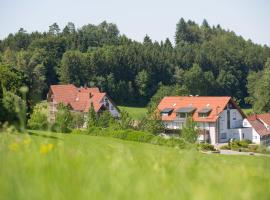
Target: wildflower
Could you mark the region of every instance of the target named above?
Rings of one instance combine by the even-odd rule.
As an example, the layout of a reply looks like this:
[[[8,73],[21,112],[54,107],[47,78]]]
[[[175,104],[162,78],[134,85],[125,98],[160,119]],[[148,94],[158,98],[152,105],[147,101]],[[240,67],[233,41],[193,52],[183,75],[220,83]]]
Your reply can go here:
[[[46,154],[53,149],[53,144],[41,144],[40,149],[40,154]]]
[[[9,145],[9,149],[12,151],[16,151],[19,150],[19,144],[17,143],[13,143]]]
[[[49,151],[51,151],[53,147],[53,144],[48,144],[47,147]]]

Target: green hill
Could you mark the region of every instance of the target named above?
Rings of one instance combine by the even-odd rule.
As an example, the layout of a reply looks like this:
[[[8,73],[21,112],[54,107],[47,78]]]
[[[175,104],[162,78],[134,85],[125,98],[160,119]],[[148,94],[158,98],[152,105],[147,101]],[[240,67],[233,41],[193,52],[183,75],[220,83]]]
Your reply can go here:
[[[136,120],[140,120],[144,118],[142,117],[145,117],[147,112],[147,108],[145,107],[134,107],[122,106],[118,106],[120,110],[124,110],[129,113],[129,114],[132,118]]]
[[[207,155],[194,151],[185,151],[174,148],[124,141],[116,139],[81,135],[63,134],[40,132],[33,132],[32,136],[9,134],[0,134],[0,199],[100,199],[246,199],[269,199],[270,193],[270,157],[239,156]]]

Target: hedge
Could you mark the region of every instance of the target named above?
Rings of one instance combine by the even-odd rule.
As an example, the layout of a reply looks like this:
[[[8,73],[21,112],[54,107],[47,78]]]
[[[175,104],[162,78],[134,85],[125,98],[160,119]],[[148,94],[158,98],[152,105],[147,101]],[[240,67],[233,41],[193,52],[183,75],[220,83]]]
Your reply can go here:
[[[139,131],[129,129],[125,130],[115,130],[107,128],[93,128],[86,130],[75,129],[70,133],[73,134],[87,134],[95,136],[101,136],[117,138],[130,141],[134,141],[139,142],[148,143],[156,145],[160,145],[164,146],[175,147],[182,149],[188,148],[190,145],[184,139],[180,138],[173,138],[175,137],[169,138],[165,138],[160,136],[156,136],[150,133]]]

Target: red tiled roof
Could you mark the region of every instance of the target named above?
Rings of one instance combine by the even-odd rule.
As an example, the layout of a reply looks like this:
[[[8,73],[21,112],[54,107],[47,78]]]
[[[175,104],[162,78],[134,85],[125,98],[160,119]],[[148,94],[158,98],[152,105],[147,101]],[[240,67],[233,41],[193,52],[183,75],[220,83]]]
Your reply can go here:
[[[166,116],[163,115],[162,118],[163,121],[172,121],[176,119],[176,113],[175,111],[180,108],[187,107],[192,107],[196,108],[196,109],[193,115],[193,120],[199,122],[215,122],[218,118],[219,112],[220,114],[231,100],[232,105],[233,104],[238,108],[234,101],[229,96],[219,97],[201,96],[197,97],[195,96],[191,97],[187,96],[172,96],[168,97],[164,97],[161,101],[158,106],[158,110],[160,111],[166,108],[172,108],[174,109],[172,113],[170,115]],[[209,113],[208,117],[202,118],[204,117],[199,117],[198,112],[205,108],[211,108],[211,112]],[[240,113],[244,115],[241,111],[239,108]]]
[[[256,114],[254,115],[247,117],[247,119],[250,123],[251,125],[256,131],[260,136],[270,135],[270,131],[266,128],[262,121],[261,122],[262,117],[265,118],[266,116],[268,120],[268,116],[265,115],[269,115],[270,116],[269,114],[264,114],[256,115]],[[265,120],[264,122],[266,123]]]
[[[262,114],[257,114],[257,118],[261,119],[261,120],[269,126],[270,126],[270,113],[266,113]]]
[[[101,101],[106,94],[107,93],[101,93],[98,88],[77,88],[73,85],[71,84],[67,84],[69,85],[51,85],[50,90],[52,94],[51,95],[51,96],[55,102],[59,103],[63,103],[66,105],[70,104],[69,105],[73,108],[72,109],[76,111],[87,112],[91,106],[91,102],[93,102],[93,105],[96,112],[98,112],[102,106],[103,105]]]

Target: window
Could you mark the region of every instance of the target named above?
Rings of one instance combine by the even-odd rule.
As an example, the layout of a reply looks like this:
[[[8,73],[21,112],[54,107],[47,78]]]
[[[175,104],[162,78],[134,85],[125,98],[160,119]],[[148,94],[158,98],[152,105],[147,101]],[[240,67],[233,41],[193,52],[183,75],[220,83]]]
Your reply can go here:
[[[254,139],[258,139],[257,138],[256,134],[255,136],[253,136]]]
[[[221,133],[221,139],[227,139],[227,134],[225,133]]]
[[[179,122],[174,122],[173,124],[175,129],[178,129],[180,124]]]
[[[233,120],[236,120],[236,112],[233,112]]]
[[[186,118],[187,114],[186,116],[186,113],[180,113],[177,115],[181,118]]]
[[[242,139],[246,138],[244,137],[244,133],[242,133]]]
[[[230,111],[231,110],[227,109],[227,129],[230,129]]]
[[[200,117],[204,118],[208,116],[208,114],[206,113],[199,113],[199,117]]]

